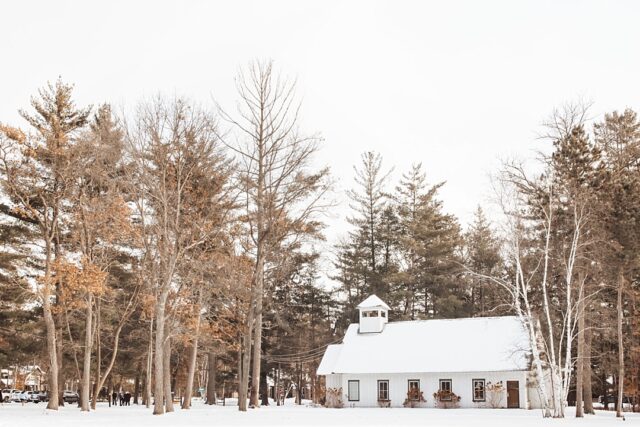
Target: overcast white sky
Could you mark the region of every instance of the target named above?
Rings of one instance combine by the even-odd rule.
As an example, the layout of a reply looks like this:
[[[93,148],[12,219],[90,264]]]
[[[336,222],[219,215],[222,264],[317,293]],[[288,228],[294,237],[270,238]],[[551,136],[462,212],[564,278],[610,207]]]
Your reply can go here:
[[[76,98],[79,105],[110,102],[118,106],[131,106],[142,97],[161,92],[187,96],[208,106],[213,98],[230,109],[235,104],[234,78],[239,67],[254,59],[273,58],[277,67],[298,80],[298,91],[303,100],[304,130],[321,133],[325,139],[317,163],[330,165],[337,184],[336,197],[344,201],[344,190],[352,186],[352,166],[366,149],[381,152],[388,167],[395,166],[394,181],[414,162],[422,162],[431,182],[448,181],[441,193],[446,210],[457,215],[465,226],[478,204],[484,204],[491,195],[488,176],[505,156],[527,157],[546,145],[535,137],[543,120],[558,105],[581,98],[594,101],[593,116],[615,109],[640,108],[640,2],[628,1],[326,1],[106,1],[9,1],[0,5],[0,121],[22,125],[16,110],[25,107],[38,88],[61,75],[65,81],[76,83]],[[335,210],[328,233],[331,241],[349,229],[343,218],[348,210],[345,202]]]

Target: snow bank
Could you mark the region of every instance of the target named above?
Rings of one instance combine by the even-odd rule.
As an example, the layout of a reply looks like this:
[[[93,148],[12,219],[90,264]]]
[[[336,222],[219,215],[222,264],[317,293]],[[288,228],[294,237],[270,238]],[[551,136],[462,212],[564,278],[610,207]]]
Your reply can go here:
[[[565,419],[543,419],[539,411],[478,409],[418,409],[400,408],[394,409],[380,408],[330,409],[289,405],[282,407],[273,406],[250,410],[246,413],[239,413],[236,407],[205,406],[198,400],[190,410],[176,409],[176,412],[159,416],[152,415],[150,409],[135,405],[128,407],[109,407],[100,403],[96,412],[83,413],[74,405],[64,407],[57,411],[46,411],[44,404],[0,404],[0,426],[59,427],[141,427],[186,426],[190,427],[247,426],[352,426],[418,426],[441,427],[479,426],[496,427],[554,427],[565,426],[602,427],[615,425],[615,412],[598,411],[595,416],[588,416],[584,419],[574,419],[571,407]],[[640,425],[640,414],[626,413],[628,427]]]

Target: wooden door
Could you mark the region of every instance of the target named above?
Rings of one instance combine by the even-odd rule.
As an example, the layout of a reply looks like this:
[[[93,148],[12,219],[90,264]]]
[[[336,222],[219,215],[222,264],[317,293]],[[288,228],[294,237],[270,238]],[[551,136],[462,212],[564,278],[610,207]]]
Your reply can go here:
[[[519,381],[507,381],[507,408],[519,408]]]

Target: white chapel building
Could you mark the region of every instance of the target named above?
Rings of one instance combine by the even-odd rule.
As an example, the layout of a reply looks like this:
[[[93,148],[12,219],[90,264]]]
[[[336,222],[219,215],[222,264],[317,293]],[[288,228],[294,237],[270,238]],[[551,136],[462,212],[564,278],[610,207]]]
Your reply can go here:
[[[415,402],[416,406],[435,407],[452,393],[460,399],[454,406],[465,408],[490,407],[534,409],[541,406],[530,358],[531,348],[527,333],[519,319],[514,316],[388,322],[389,306],[373,294],[358,305],[359,323],[349,325],[341,344],[328,345],[316,374],[326,376],[327,399],[331,390],[341,390],[343,405],[347,407],[405,406],[412,397],[422,395],[425,401]],[[437,397],[432,396],[440,391]]]

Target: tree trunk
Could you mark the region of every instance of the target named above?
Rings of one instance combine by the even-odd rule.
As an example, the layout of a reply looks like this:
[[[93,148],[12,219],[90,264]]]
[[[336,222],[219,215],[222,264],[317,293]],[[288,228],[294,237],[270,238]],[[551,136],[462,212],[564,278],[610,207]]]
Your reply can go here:
[[[143,388],[141,391],[141,404],[148,408],[149,406],[149,401],[147,397],[147,391],[146,384],[148,375],[149,377],[149,372],[145,370],[143,377],[143,382],[142,386]]]
[[[617,297],[617,327],[618,349],[618,363],[619,365],[617,387],[618,386],[617,394],[618,396],[616,410],[616,417],[622,417],[623,415],[624,367],[624,351],[623,320],[624,316],[623,311],[623,297],[624,277],[621,270],[619,273],[619,279]]]
[[[48,402],[47,409],[57,410],[59,406],[58,393],[58,378],[59,380],[58,367],[56,337],[56,329],[50,303],[48,292],[45,292],[43,307],[47,338],[47,350],[49,354],[49,372],[48,385],[50,398]]]
[[[168,297],[168,289],[166,293],[164,290],[158,299],[156,306],[156,325],[154,365],[154,375],[155,379],[154,396],[154,415],[159,415],[165,413],[164,402],[164,386],[163,382],[164,376],[164,371],[163,367],[164,361],[165,322],[165,313],[166,301]]]
[[[251,383],[251,394],[250,405],[253,407],[260,407],[259,393],[261,369],[261,352],[262,330],[262,291],[261,291],[256,304],[256,319],[254,327],[253,342],[253,361]]]
[[[97,390],[101,390],[105,382],[109,376],[115,364],[119,346],[119,339],[124,323],[125,322],[121,321],[118,326],[114,337],[114,341],[113,348],[110,361],[105,373],[101,376],[100,383],[96,385]],[[97,394],[94,394],[92,402],[92,409],[95,410],[97,402]],[[99,364],[96,369],[100,370]]]
[[[577,361],[576,384],[576,417],[583,417],[584,415],[583,409],[584,379],[584,365],[585,357],[584,359],[585,345],[585,322],[584,303],[583,298],[581,298],[578,307],[578,328]]]
[[[543,417],[547,418],[551,416],[551,400],[547,388],[545,378],[545,374],[540,353],[540,348],[542,348],[542,333],[538,334],[541,329],[540,323],[533,320],[532,311],[528,299],[527,289],[526,288],[519,257],[516,257],[516,293],[517,296],[514,301],[514,306],[522,324],[527,329],[532,352],[533,362],[538,380],[537,385],[541,397],[542,403]],[[522,303],[525,307],[525,311],[522,310],[519,296],[522,296]]]
[[[260,388],[261,404],[265,406],[269,406],[269,395],[268,391],[267,374],[266,372],[262,372],[260,378]]]
[[[55,344],[56,342],[57,362],[57,367],[56,371],[58,376],[57,381],[58,389],[54,391],[52,389],[50,400],[57,394],[58,404],[60,406],[64,406],[65,404],[63,397],[63,393],[65,385],[64,377],[62,343],[63,345],[63,325],[62,314],[64,310],[61,304],[61,287],[60,280],[56,278],[55,283],[55,317],[54,324],[57,325]],[[54,231],[51,237],[52,239],[49,245],[53,244],[53,255],[55,260],[59,260],[61,258],[61,254],[59,238],[57,231]],[[59,211],[59,207],[55,205],[54,209],[57,213]],[[52,251],[49,248],[49,257]],[[50,264],[50,257],[49,260],[47,264]],[[51,274],[50,269],[48,274]]]
[[[89,293],[87,300],[86,315],[85,340],[83,359],[83,367],[81,393],[81,411],[89,411],[90,401],[90,380],[91,372],[90,367],[91,363],[92,341],[92,321],[93,315],[92,311],[93,301],[92,295]]]
[[[253,361],[251,383],[252,383],[250,405],[254,407],[259,407],[259,388],[261,365],[262,322],[264,272],[264,267],[263,248],[259,245],[257,253],[256,265],[254,273],[254,298],[255,320],[253,328]],[[259,241],[262,239],[259,236]]]
[[[140,377],[142,369],[141,363],[139,360],[137,367],[135,381],[134,388],[133,403],[137,405],[139,404],[140,386]]]
[[[243,374],[244,354],[244,338],[241,334],[239,337],[238,364],[237,369],[238,367],[237,382],[237,392],[239,397],[238,400],[238,406],[240,411],[240,405],[242,393],[241,380],[243,378]]]
[[[247,411],[248,384],[251,352],[251,341],[253,329],[255,312],[253,303],[251,303],[248,312],[245,333],[243,337],[241,348],[241,362],[239,378],[239,398],[238,405],[240,411]]]
[[[46,409],[58,410],[59,402],[57,398],[57,394],[59,386],[58,382],[59,376],[58,367],[59,369],[58,361],[57,330],[53,316],[50,297],[51,295],[51,240],[45,240],[45,272],[43,288],[43,313],[46,330],[47,344],[47,350],[49,354],[49,372],[48,385],[50,398]]]
[[[96,298],[96,327],[95,331],[96,345],[96,363],[94,383],[94,391],[93,396],[91,402],[91,409],[95,410],[96,408],[97,400],[102,388],[101,373],[101,363],[102,365],[101,352],[100,332],[101,326],[101,309],[100,298]]]
[[[56,317],[57,318],[55,324],[57,325],[56,336],[56,347],[58,366],[57,365],[58,381],[58,389],[56,393],[58,400],[58,406],[66,406],[63,398],[63,392],[65,388],[65,382],[63,366],[63,354],[62,350],[63,336],[63,328],[61,325],[64,323],[61,318],[61,314],[57,314]],[[62,310],[62,307],[56,307],[60,310]]]
[[[280,373],[281,367],[279,363],[278,368],[276,374],[275,384],[275,388],[274,397],[276,401],[276,405],[280,407],[280,386],[281,388],[280,381]]]
[[[607,380],[607,373],[603,370],[601,375],[601,380],[600,380],[603,386],[603,388],[604,410],[608,411],[609,409],[609,401],[608,397],[609,397],[608,393]]]
[[[165,412],[174,412],[172,389],[171,384],[171,368],[170,364],[171,356],[171,342],[170,337],[166,337],[163,352],[164,359],[163,364],[164,377],[163,380],[164,384],[165,406]]]
[[[242,349],[242,359],[241,374],[239,378],[239,411],[247,411],[248,386],[251,351],[251,342],[252,328],[249,328],[246,332],[243,338]]]
[[[188,369],[187,382],[185,390],[185,394],[182,406],[182,409],[190,409],[191,405],[191,401],[193,388],[194,378],[196,367],[197,357],[198,341],[200,322],[200,304],[198,304],[197,309],[197,317],[195,329],[195,334],[190,354],[189,364]]]
[[[153,367],[153,329],[154,331],[153,325],[154,323],[152,318],[150,322],[149,337],[149,342],[148,349],[146,370],[145,383],[145,404],[146,408],[149,408],[151,403],[152,371]]]
[[[266,242],[265,237],[265,206],[267,202],[264,195],[266,178],[265,164],[267,160],[265,156],[264,123],[264,104],[260,111],[259,134],[257,139],[258,151],[258,159],[256,209],[257,234],[256,239],[256,263],[253,278],[252,307],[255,312],[255,316],[249,324],[248,333],[250,338],[253,330],[253,359],[252,384],[250,404],[255,407],[260,407],[258,398],[261,362],[262,319],[264,264],[264,253]],[[246,361],[251,354],[251,346],[244,347],[247,352]],[[245,363],[245,367],[247,377],[249,364]]]
[[[585,331],[585,355],[584,359],[583,388],[584,412],[587,414],[596,414],[593,407],[592,378],[591,358],[592,338],[592,331],[587,327]]]
[[[550,247],[552,220],[551,209],[549,209],[549,213],[545,222],[545,238],[543,270],[543,275],[541,283],[542,293],[543,311],[546,322],[547,332],[546,330],[550,360],[551,397],[550,401],[552,405],[553,417],[562,417],[561,382],[562,378],[558,371],[561,367],[556,357],[556,351],[554,325],[552,321],[549,300],[549,295],[547,289],[547,278],[549,273],[550,253]],[[567,287],[567,304],[569,304],[570,287]],[[523,288],[523,296],[528,291]],[[571,318],[567,316],[567,321]],[[545,378],[541,375],[541,379]],[[562,358],[560,353],[559,358]],[[564,315],[568,316],[568,313]]]
[[[297,383],[296,398],[296,404],[301,405],[302,405],[302,363],[300,363],[298,367]]]
[[[320,404],[322,400],[323,396],[322,392],[324,384],[325,384],[320,376],[316,375],[315,374],[316,370],[317,372],[318,365],[315,365],[313,371],[314,373],[313,377],[314,379],[314,394],[313,398],[315,404]]]
[[[210,351],[208,354],[208,369],[207,392],[207,405],[214,405],[217,403],[216,400],[216,356],[214,352]]]

